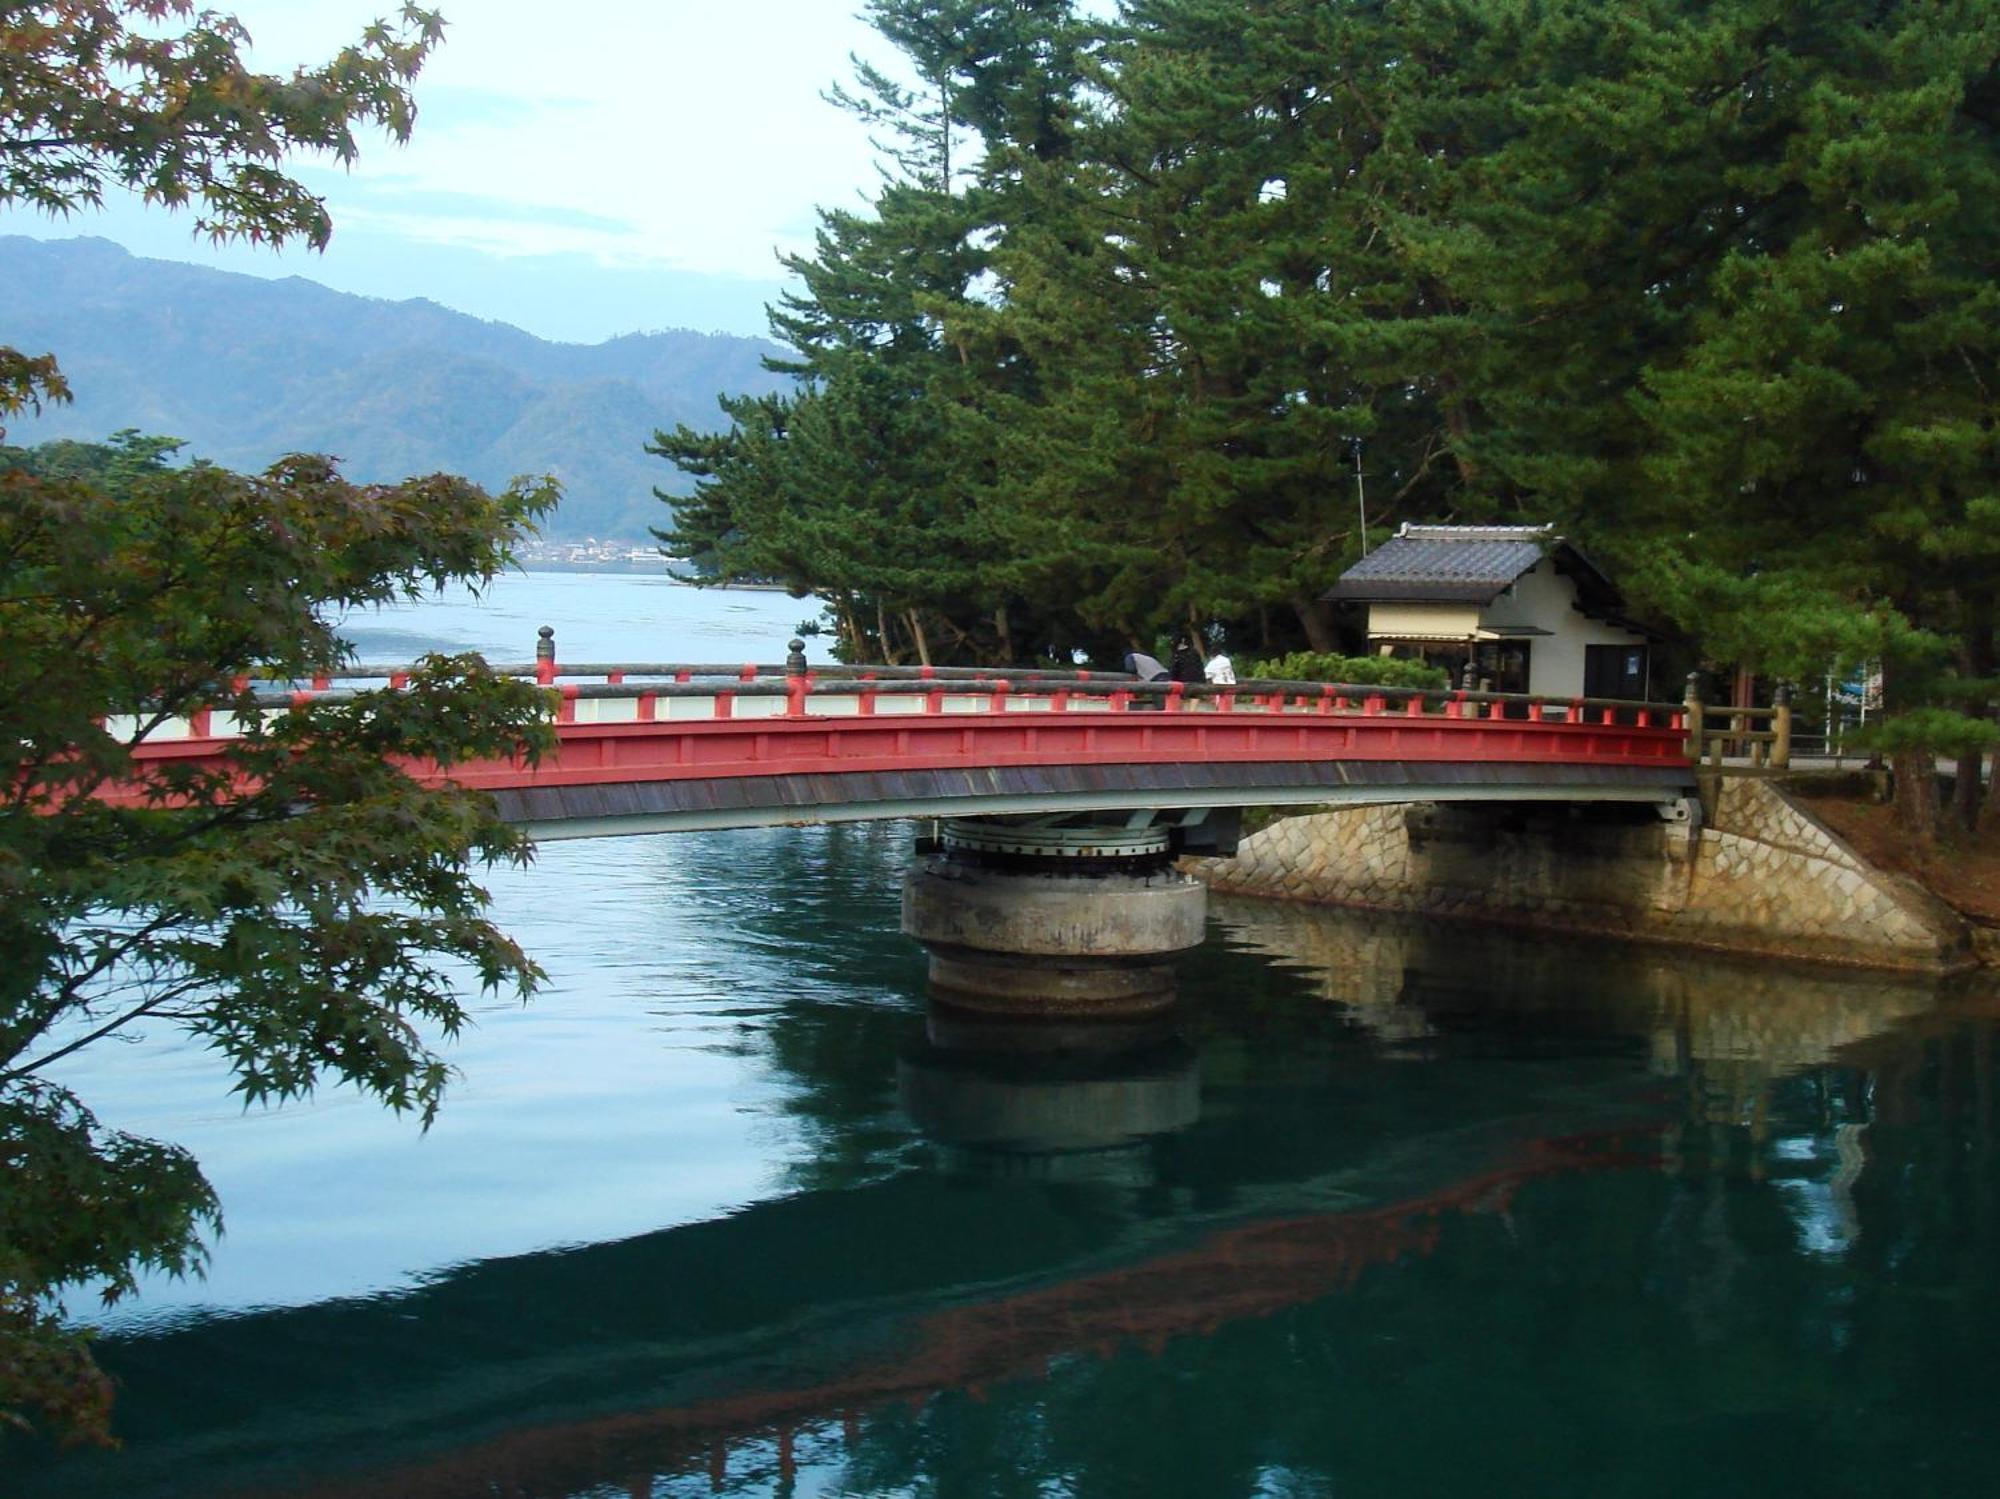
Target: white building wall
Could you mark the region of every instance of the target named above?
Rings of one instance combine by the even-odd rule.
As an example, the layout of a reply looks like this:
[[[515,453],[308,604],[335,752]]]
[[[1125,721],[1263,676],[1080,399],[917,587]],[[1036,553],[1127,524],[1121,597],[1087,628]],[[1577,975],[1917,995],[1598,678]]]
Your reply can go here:
[[[1639,633],[1587,617],[1575,608],[1576,585],[1558,572],[1551,560],[1545,559],[1481,611],[1464,604],[1412,603],[1380,603],[1369,606],[1370,642],[1471,639],[1477,630],[1532,627],[1549,633],[1526,638],[1529,649],[1529,692],[1536,695],[1562,697],[1581,695],[1585,680],[1585,648],[1594,645],[1646,645],[1646,638]]]
[[[1552,561],[1546,558],[1483,611],[1480,622],[1487,628],[1533,626],[1552,633],[1531,638],[1528,691],[1534,695],[1559,696],[1581,695],[1584,680],[1585,648],[1591,645],[1644,645],[1644,635],[1592,619],[1575,609],[1576,584],[1557,572]]]

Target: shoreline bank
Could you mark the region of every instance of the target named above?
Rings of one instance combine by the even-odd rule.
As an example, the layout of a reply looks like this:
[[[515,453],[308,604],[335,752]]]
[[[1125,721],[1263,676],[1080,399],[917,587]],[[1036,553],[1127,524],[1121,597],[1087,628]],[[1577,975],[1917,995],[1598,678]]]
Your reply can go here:
[[[1321,809],[1287,813],[1243,839],[1235,858],[1185,860],[1185,866],[1219,892],[1757,955],[1849,967],[1949,975],[2000,959],[2000,944],[1980,937],[1966,918],[1911,877],[1878,867],[1810,811],[1811,804],[1764,778],[1726,777],[1706,788],[1701,808],[1682,823],[1665,820],[1650,808],[1417,804]]]

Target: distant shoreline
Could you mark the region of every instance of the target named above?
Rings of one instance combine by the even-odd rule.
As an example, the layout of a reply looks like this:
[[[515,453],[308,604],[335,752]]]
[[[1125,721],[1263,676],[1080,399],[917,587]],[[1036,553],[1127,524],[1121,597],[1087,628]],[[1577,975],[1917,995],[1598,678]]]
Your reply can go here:
[[[675,582],[687,582],[685,578],[675,574],[659,560],[616,559],[580,560],[549,558],[519,558],[516,563],[521,571],[530,572],[646,574],[661,576]]]
[[[601,573],[658,577],[680,586],[708,586],[722,591],[789,592],[783,585],[771,583],[734,582],[726,584],[700,584],[656,562],[635,560],[520,559],[516,565],[522,573]]]

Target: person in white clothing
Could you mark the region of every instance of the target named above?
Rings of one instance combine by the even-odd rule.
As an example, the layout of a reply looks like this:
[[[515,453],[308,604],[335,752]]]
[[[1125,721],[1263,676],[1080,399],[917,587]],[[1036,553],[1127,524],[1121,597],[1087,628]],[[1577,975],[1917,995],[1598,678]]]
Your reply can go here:
[[[1210,684],[1223,685],[1235,685],[1236,679],[1231,659],[1224,653],[1219,651],[1208,659],[1205,665],[1205,677]]]

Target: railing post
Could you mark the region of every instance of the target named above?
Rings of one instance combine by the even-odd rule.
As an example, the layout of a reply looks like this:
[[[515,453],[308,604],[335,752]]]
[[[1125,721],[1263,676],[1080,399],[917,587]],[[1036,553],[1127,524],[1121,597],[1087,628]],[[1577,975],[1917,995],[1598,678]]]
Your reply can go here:
[[[553,626],[545,625],[539,628],[535,654],[537,683],[545,686],[553,684],[556,676],[556,655]]]
[[[808,665],[804,652],[804,640],[794,638],[788,642],[788,651],[785,661],[787,684],[787,698],[786,713],[788,717],[797,718],[805,716],[808,685]]]
[[[1704,707],[1701,696],[1700,673],[1692,671],[1687,674],[1684,696],[1685,728],[1686,732],[1685,753],[1690,760],[1699,764],[1703,756],[1704,742]]]
[[[1791,684],[1780,682],[1774,693],[1773,729],[1776,736],[1772,744],[1772,766],[1781,770],[1789,768],[1792,732]]]

